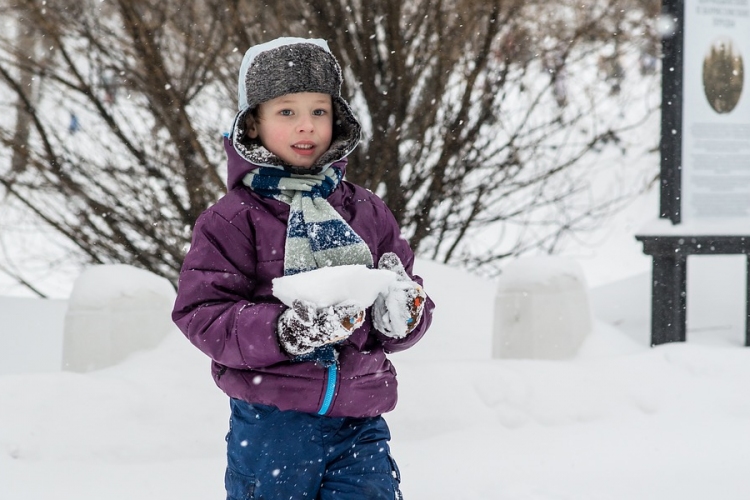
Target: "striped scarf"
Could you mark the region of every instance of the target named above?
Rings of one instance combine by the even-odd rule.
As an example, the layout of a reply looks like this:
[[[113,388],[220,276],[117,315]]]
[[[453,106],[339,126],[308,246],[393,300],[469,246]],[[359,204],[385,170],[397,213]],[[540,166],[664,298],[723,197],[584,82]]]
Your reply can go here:
[[[290,208],[285,246],[284,275],[291,275],[324,267],[358,264],[373,266],[372,256],[368,246],[327,201],[327,197],[331,194],[341,181],[343,175],[340,167],[330,166],[320,174],[293,174],[277,168],[260,167],[247,174],[243,179],[243,183],[258,194],[289,204]]]

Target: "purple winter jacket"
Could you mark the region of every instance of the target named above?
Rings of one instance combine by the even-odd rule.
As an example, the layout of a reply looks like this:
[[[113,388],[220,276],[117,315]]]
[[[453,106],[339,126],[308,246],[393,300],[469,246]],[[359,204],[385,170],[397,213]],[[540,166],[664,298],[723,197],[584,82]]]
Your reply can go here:
[[[385,354],[410,348],[422,337],[430,324],[434,305],[428,298],[422,320],[412,333],[402,339],[390,339],[374,329],[368,309],[365,323],[339,346],[338,366],[326,368],[313,362],[296,362],[280,348],[276,333],[277,320],[286,307],[272,295],[272,280],[283,275],[284,253],[289,206],[282,202],[260,196],[243,185],[242,179],[254,166],[238,155],[229,140],[224,139],[228,158],[228,193],[199,217],[195,225],[191,247],[185,258],[180,275],[177,297],[172,318],[190,341],[213,360],[212,371],[215,382],[230,397],[290,410],[341,417],[375,416],[394,409],[397,399],[396,372]],[[383,253],[395,252],[411,276],[414,257],[409,245],[400,235],[400,229],[394,217],[382,200],[372,193],[344,180],[328,198],[329,202],[367,244],[376,264]],[[345,169],[345,159],[335,164]]]

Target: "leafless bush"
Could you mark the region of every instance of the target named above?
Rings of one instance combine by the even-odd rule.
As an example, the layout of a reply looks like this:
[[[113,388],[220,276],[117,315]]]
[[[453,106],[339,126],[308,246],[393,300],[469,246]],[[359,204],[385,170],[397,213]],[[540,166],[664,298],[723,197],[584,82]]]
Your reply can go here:
[[[438,260],[487,269],[503,257],[538,247],[551,252],[564,233],[578,231],[618,206],[615,198],[581,203],[586,181],[580,167],[605,147],[617,143],[623,130],[636,126],[654,110],[646,107],[634,116],[608,116],[601,111],[634,103],[634,96],[622,93],[623,83],[637,76],[623,69],[623,60],[640,50],[655,55],[654,2],[623,0],[590,2],[544,1],[324,0],[282,2],[274,8],[255,1],[173,0],[44,2],[33,0],[2,8],[15,27],[0,38],[0,142],[6,148],[0,157],[0,182],[6,197],[20,203],[76,245],[80,262],[123,262],[175,279],[196,216],[224,192],[221,137],[233,117],[237,68],[247,46],[282,35],[313,36],[327,39],[345,68],[346,93],[365,125],[366,139],[351,158],[348,178],[383,195],[419,253]],[[499,228],[517,227],[501,246],[476,246],[476,235],[492,223]]]

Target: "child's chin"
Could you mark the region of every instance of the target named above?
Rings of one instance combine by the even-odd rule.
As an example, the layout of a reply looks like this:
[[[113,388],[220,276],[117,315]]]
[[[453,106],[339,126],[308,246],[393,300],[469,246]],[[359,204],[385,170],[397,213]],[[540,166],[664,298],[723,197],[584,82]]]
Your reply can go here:
[[[307,159],[303,161],[299,161],[299,160],[293,162],[289,162],[290,164],[296,168],[307,169],[311,169],[315,164],[317,160],[317,158],[313,159]]]

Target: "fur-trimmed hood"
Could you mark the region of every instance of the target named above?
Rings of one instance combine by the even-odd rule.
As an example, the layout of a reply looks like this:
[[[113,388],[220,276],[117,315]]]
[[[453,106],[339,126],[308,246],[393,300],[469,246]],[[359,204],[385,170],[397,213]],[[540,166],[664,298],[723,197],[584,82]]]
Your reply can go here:
[[[280,38],[273,41],[251,47],[245,54],[240,69],[238,81],[238,112],[235,117],[229,137],[234,149],[240,157],[255,165],[279,168],[298,173],[318,173],[334,163],[348,156],[358,145],[361,135],[361,126],[347,103],[341,96],[342,75],[340,67],[325,41],[320,39]],[[246,129],[245,120],[248,114],[260,104],[282,95],[300,92],[317,92],[331,95],[333,111],[333,136],[331,146],[318,160],[312,168],[298,169],[286,163],[268,150],[258,141],[245,136]]]

